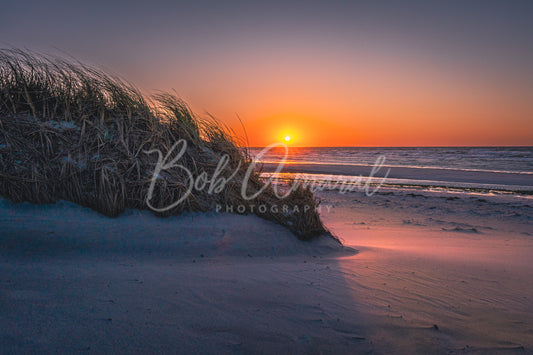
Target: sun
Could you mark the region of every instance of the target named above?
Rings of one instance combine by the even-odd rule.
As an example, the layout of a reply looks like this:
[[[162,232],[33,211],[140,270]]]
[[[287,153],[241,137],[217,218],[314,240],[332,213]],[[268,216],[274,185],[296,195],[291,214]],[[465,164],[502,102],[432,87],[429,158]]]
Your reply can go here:
[[[291,141],[292,137],[290,135],[286,135],[284,138],[285,141],[287,142]]]

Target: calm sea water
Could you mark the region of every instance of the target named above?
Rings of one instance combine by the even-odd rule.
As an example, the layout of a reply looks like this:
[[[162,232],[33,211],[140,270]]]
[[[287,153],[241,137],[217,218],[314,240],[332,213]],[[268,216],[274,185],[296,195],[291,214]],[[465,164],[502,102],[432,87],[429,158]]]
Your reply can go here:
[[[528,172],[533,173],[533,147],[412,147],[393,148],[389,147],[384,148],[364,147],[313,147],[299,148],[289,147],[287,161],[316,163],[321,164],[344,164],[373,165],[379,156],[385,156],[385,164],[391,166],[444,168],[448,169],[517,172]],[[284,156],[285,152],[284,148],[275,148],[268,151],[261,161],[278,162]],[[254,156],[260,152],[262,148],[252,148],[251,152]]]
[[[293,175],[300,170],[305,173],[313,173],[317,176],[330,175],[334,176],[365,175],[365,167],[372,167],[379,157],[384,157],[384,166],[392,170],[387,182],[401,186],[410,185],[441,186],[453,188],[521,191],[533,194],[533,147],[404,147],[400,148],[350,147],[310,147],[302,148],[288,147],[287,162],[291,165],[290,171]],[[285,148],[278,147],[270,150],[258,160],[267,163],[278,163],[285,155]],[[252,156],[257,156],[263,148],[251,148],[250,152]]]

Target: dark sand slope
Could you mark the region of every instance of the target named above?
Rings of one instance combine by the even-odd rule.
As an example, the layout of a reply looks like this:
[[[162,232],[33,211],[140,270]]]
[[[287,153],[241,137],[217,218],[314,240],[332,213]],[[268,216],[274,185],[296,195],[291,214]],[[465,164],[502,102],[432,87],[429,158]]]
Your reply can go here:
[[[38,352],[75,352],[79,351],[132,353],[217,352],[225,353],[258,351],[277,352],[323,350],[343,352],[360,345],[369,348],[360,332],[359,315],[344,302],[350,298],[341,273],[331,273],[337,255],[354,255],[354,250],[343,247],[331,237],[320,238],[311,242],[298,241],[287,229],[256,217],[227,214],[192,214],[164,219],[155,217],[148,212],[130,211],[116,219],[105,217],[84,208],[65,202],[50,206],[16,205],[3,200],[1,204],[0,239],[0,339],[2,353]],[[330,280],[333,275],[334,287],[317,288],[321,280]]]

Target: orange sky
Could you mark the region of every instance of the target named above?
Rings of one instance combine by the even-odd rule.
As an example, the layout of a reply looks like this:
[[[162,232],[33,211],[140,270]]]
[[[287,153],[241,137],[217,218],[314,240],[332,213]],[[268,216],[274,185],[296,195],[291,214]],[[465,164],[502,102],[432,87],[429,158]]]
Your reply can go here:
[[[200,115],[208,112],[242,133],[237,114],[244,120],[251,146],[262,146],[281,141],[286,133],[292,134],[294,146],[422,146],[533,145],[533,1],[469,2],[439,2],[408,0],[400,2],[356,1],[225,1],[205,0],[190,2],[163,1],[127,3],[94,1],[88,2],[26,0],[7,2],[0,13],[0,43],[51,53],[57,51],[124,77],[145,92],[174,91]]]
[[[197,112],[201,113],[206,110],[229,123],[238,134],[242,132],[236,113],[243,119],[251,146],[263,146],[282,140],[287,133],[292,136],[291,144],[298,146],[378,146],[533,145],[533,89],[525,83],[510,81],[503,75],[484,76],[483,70],[440,63],[417,63],[413,57],[410,63],[360,61],[359,66],[322,67],[312,59],[308,67],[291,62],[282,67],[273,64],[247,69],[244,62],[235,73],[228,72],[205,84],[212,73],[200,73],[198,83],[187,90],[189,100]]]
[[[186,70],[178,66],[167,77],[148,72],[141,81],[144,87],[175,88],[177,93],[187,101],[198,114],[208,112],[228,123],[238,134],[242,131],[237,115],[243,119],[251,146],[263,146],[282,140],[287,132],[293,136],[291,144],[295,146],[446,146],[533,145],[533,74],[515,69],[525,59],[509,54],[507,59],[479,58],[475,55],[447,57],[436,51],[425,52],[410,40],[404,40],[401,46],[384,43],[343,48],[323,42],[313,42],[321,51],[306,43],[295,49],[286,42],[236,52],[231,49],[218,56],[182,63]],[[172,66],[163,62],[163,66]]]

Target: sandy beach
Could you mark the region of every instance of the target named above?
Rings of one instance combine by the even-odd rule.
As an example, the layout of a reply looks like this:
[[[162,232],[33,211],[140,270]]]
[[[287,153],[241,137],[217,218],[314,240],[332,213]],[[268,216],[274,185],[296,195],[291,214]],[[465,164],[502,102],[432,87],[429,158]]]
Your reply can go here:
[[[383,190],[371,197],[358,193],[321,192],[324,223],[343,241],[344,247],[329,238],[302,243],[284,228],[253,216],[208,213],[158,219],[147,212],[129,211],[115,220],[66,202],[50,206],[15,205],[3,200],[0,227],[1,340],[3,353],[63,352],[268,353],[528,353],[533,351],[533,271],[530,266],[533,250],[530,233],[532,209],[530,199],[517,200],[499,196],[481,198],[471,194],[444,195],[433,192]]]

